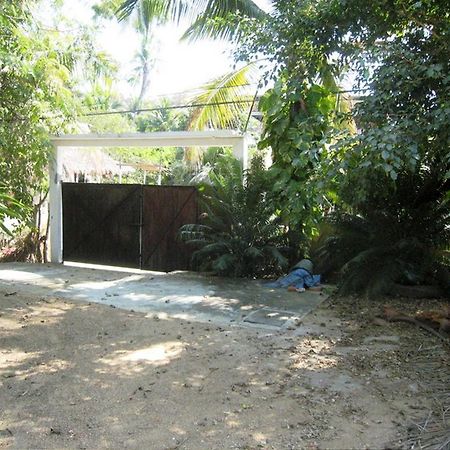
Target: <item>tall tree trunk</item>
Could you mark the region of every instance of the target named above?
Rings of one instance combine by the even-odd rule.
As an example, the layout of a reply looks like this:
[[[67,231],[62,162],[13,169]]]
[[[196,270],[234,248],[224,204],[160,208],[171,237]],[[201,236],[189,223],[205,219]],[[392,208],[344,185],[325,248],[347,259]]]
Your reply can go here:
[[[141,86],[139,95],[135,104],[135,108],[136,110],[140,108],[144,99],[146,93],[147,93],[149,82],[149,65],[147,60],[145,60],[143,64],[142,71],[142,75]]]

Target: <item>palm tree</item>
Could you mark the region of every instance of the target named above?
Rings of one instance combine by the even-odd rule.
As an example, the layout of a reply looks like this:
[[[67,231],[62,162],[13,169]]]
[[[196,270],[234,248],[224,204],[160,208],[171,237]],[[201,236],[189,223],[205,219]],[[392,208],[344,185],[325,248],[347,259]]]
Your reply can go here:
[[[188,19],[191,24],[184,32],[182,39],[195,40],[205,38],[224,39],[232,41],[238,41],[240,36],[239,21],[225,19],[231,19],[236,15],[257,20],[262,20],[270,16],[252,0],[109,0],[115,2],[122,1],[116,10],[116,15],[119,20],[127,20],[136,10],[139,16],[144,12],[148,27],[151,21],[160,22],[174,21],[179,23],[181,19]],[[221,128],[236,124],[236,119],[249,109],[251,101],[247,92],[240,87],[250,85],[255,79],[255,63],[252,63],[230,74],[226,74],[206,84],[201,93],[191,100],[191,103],[205,105],[194,110],[189,124],[191,128],[199,129],[207,126]],[[336,74],[332,72],[325,56],[317,77],[324,86],[336,92],[340,90],[336,80]],[[336,93],[336,109],[342,112],[349,112],[351,103],[349,99]],[[355,125],[350,121],[346,126],[353,129]]]
[[[242,123],[241,116],[248,111],[255,94],[251,92],[256,73],[254,64],[249,64],[241,68],[221,76],[207,83],[201,88],[201,92],[194,97],[190,99],[190,104],[197,105],[206,105],[193,109],[188,125],[189,129],[195,129],[200,130],[206,128],[239,128]]]
[[[134,106],[135,110],[140,107],[148,89],[149,73],[151,64],[149,46],[152,25],[156,23],[164,23],[170,21],[178,22],[182,19],[188,19],[191,24],[184,33],[182,39],[220,38],[230,40],[239,39],[239,27],[236,21],[215,21],[216,18],[227,18],[236,13],[240,15],[258,20],[266,16],[266,13],[251,0],[105,0],[103,4],[109,11],[114,10],[116,17],[120,20],[134,20],[135,26],[142,37],[140,52],[137,57],[138,63],[136,69],[141,85],[140,92]],[[222,76],[206,84],[199,95],[191,99],[190,103],[205,105],[194,109],[189,124],[189,128],[200,129],[208,126],[218,128],[228,127],[236,124],[237,118],[247,112],[251,103],[252,95],[248,93],[248,87],[254,79],[255,71],[251,64],[233,72]]]
[[[135,7],[136,14],[135,23],[135,27],[141,37],[140,48],[136,56],[137,64],[135,71],[138,75],[133,79],[140,82],[140,87],[138,96],[134,104],[134,109],[139,109],[142,104],[149,87],[149,79],[150,71],[153,61],[150,46],[151,48],[152,37],[151,26],[156,20],[154,7],[152,6],[152,2],[146,1],[137,3]]]
[[[259,19],[266,17],[266,13],[252,0],[123,0],[116,11],[116,15],[120,21],[126,19],[136,10],[144,9],[156,20],[160,22],[174,21],[178,22],[182,19],[187,19],[192,23],[185,32],[183,37],[194,39],[208,37],[230,39],[236,37],[239,31],[237,24],[226,23],[222,22],[219,24],[214,22],[214,18],[227,18],[233,14],[238,14],[245,17]]]

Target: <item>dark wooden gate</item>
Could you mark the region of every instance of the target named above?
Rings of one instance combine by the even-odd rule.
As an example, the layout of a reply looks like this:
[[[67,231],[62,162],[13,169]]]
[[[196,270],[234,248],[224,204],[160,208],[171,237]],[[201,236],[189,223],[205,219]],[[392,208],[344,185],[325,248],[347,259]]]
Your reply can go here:
[[[188,268],[190,264],[191,250],[177,238],[178,229],[183,225],[189,223],[196,223],[198,215],[196,189],[191,187],[169,186],[165,187],[155,186],[144,186],[143,195],[142,265],[143,268],[162,271],[168,271]]]
[[[162,271],[170,271],[178,269],[189,269],[191,250],[176,238],[180,226],[187,223],[195,223],[198,217],[197,192],[194,187],[67,183],[63,183],[63,260],[131,267]]]
[[[140,244],[139,227],[141,220],[140,210],[141,196],[141,187],[137,185],[120,185],[69,183],[62,184],[63,205],[63,260],[132,267],[140,267]]]

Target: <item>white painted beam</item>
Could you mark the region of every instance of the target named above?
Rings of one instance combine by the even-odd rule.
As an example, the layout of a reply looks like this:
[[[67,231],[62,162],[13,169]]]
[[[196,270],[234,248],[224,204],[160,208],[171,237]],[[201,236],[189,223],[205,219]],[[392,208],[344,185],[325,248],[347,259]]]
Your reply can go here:
[[[62,201],[62,186],[61,182],[62,176],[62,162],[60,156],[60,150],[58,147],[54,147],[49,163],[49,188],[50,230],[50,261],[54,263],[61,263],[63,260],[63,246]]]
[[[233,146],[233,153],[234,157],[238,159],[242,162],[242,166],[243,170],[247,170],[248,168],[248,140],[249,140],[247,135],[243,135],[240,139],[235,142]]]
[[[52,136],[51,141],[56,147],[161,147],[166,147],[170,146],[181,147],[201,146],[205,147],[216,146],[233,146],[244,136],[234,131],[224,130],[217,131],[191,131],[140,133],[108,134],[90,134],[70,135]]]

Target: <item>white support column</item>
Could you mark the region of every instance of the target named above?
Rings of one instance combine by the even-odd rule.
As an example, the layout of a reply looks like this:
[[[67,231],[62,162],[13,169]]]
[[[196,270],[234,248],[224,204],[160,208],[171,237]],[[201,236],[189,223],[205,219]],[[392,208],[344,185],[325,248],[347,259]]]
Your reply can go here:
[[[242,162],[243,170],[247,170],[248,168],[248,136],[244,134],[239,140],[234,143],[233,148],[233,155]]]
[[[63,260],[63,239],[62,216],[62,187],[61,183],[62,175],[62,162],[60,156],[61,150],[55,146],[49,161],[49,184],[50,234],[50,261],[53,263],[61,263]]]

